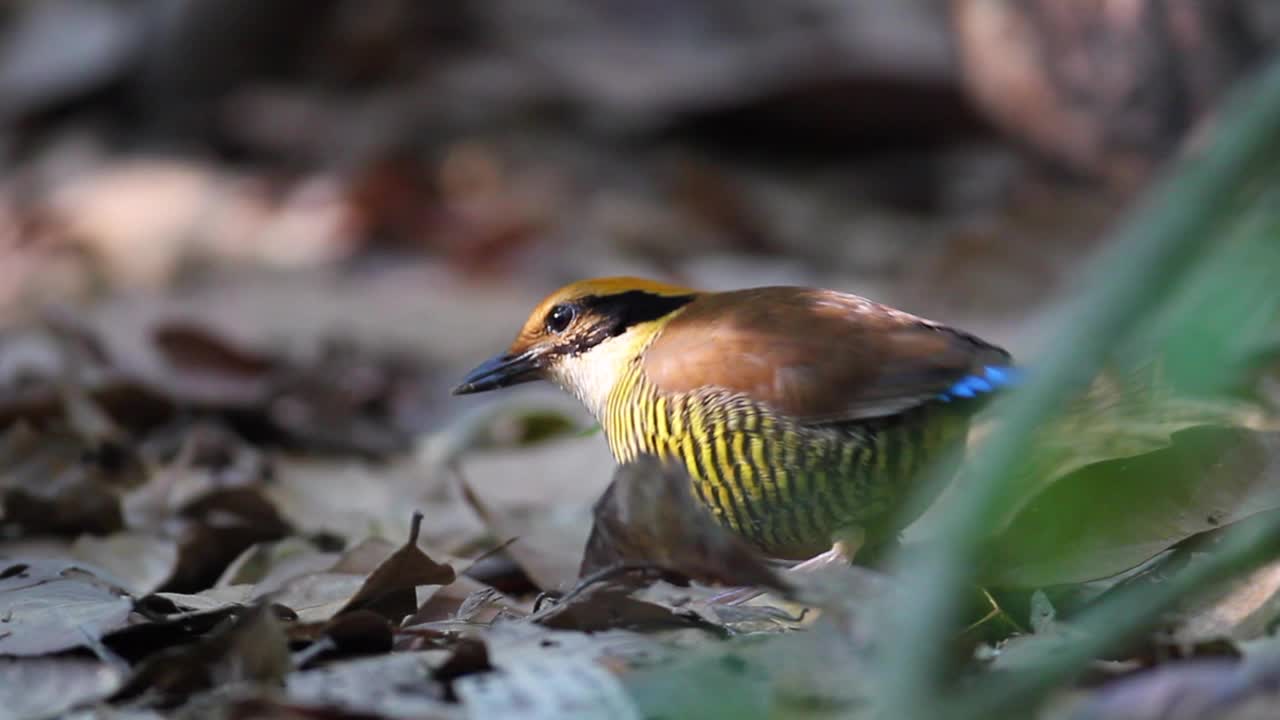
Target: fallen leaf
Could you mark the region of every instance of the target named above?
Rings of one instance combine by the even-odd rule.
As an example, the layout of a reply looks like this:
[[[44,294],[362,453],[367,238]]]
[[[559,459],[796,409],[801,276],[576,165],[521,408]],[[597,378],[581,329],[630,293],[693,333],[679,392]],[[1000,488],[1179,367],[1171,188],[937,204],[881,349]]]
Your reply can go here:
[[[124,523],[120,497],[124,489],[144,483],[146,473],[132,449],[110,442],[92,443],[65,431],[37,430],[20,423],[8,429],[0,438],[0,505],[4,510],[2,523],[23,536],[50,534],[75,536],[85,532],[105,534],[123,529]]]
[[[248,604],[229,600],[212,603],[210,597],[173,594],[158,594],[137,600],[134,607],[135,614],[142,617],[140,621],[106,635],[102,643],[112,652],[131,663],[137,663],[179,646],[188,646],[205,638],[218,627],[243,614]]]
[[[355,595],[366,583],[366,579],[357,574],[321,572],[299,576],[289,581],[279,590],[261,594],[274,602],[285,606],[296,612],[301,623],[318,623],[328,621],[344,609]]]
[[[422,518],[421,513],[415,513],[411,522],[409,541],[398,549],[378,537],[366,539],[341,555],[325,554],[303,555],[298,563],[282,565],[259,582],[253,592],[255,598],[266,597],[295,611],[303,624],[324,623],[338,615],[358,610],[372,610],[395,624],[418,608],[417,587],[429,585],[447,585],[455,579],[452,567],[436,563],[417,547]]]
[[[258,543],[247,549],[226,568],[215,584],[215,588],[239,586],[255,586],[258,592],[270,592],[281,587],[289,580],[309,573],[329,571],[341,557],[338,553],[324,552],[317,549],[314,543],[307,539],[291,536],[278,541]]]
[[[170,367],[186,372],[234,376],[249,381],[259,382],[268,378],[277,365],[273,359],[238,346],[199,325],[189,322],[169,321],[152,328],[152,339],[156,348]]]
[[[179,522],[171,523],[180,548],[178,568],[166,589],[181,592],[197,591],[212,586],[231,563],[245,550],[255,544],[283,539],[292,529],[258,487],[229,487],[210,490],[185,503],[175,511]]]
[[[39,720],[58,716],[78,706],[95,703],[112,695],[122,684],[125,674],[122,669],[97,660],[67,658],[0,658],[0,708],[4,708],[5,717],[14,720]]]
[[[415,590],[418,585],[448,585],[456,579],[455,571],[449,565],[437,563],[425,554],[417,545],[423,516],[420,512],[415,512],[409,537],[404,545],[384,561],[367,579],[339,613],[345,613],[364,609],[371,610],[385,616],[393,623],[398,623],[405,617],[414,613],[418,606]]]
[[[287,680],[285,696],[292,702],[313,706],[335,708],[340,712],[369,714],[373,716],[412,720],[458,717],[457,706],[446,702],[431,681],[433,667],[443,663],[449,652],[440,650],[396,653],[377,657],[334,662],[319,668],[292,673]]]
[[[452,702],[458,702],[458,697],[454,691],[453,682],[459,678],[481,673],[493,672],[494,668],[490,662],[487,648],[484,642],[473,638],[463,638],[457,643],[446,661],[433,670],[432,679],[444,685],[444,698]]]
[[[725,635],[724,629],[691,613],[680,613],[661,605],[630,597],[630,589],[598,584],[533,615],[530,620],[546,627],[587,633],[611,630],[624,630],[643,632],[688,628],[704,629],[718,635]]]
[[[1061,479],[1024,507],[1005,530],[992,539],[984,553],[983,581],[991,586],[1037,587],[1080,582],[1109,576],[1136,566],[1182,540],[1280,506],[1280,436],[1273,433],[1205,427],[1180,431],[1173,436],[1173,446],[1136,457],[1092,464]]]
[[[321,627],[321,634],[329,639],[333,646],[335,654],[343,656],[387,654],[393,650],[394,630],[391,624],[385,617],[368,610],[358,610],[337,616]]]
[[[26,561],[10,558],[0,563],[0,635],[0,655],[28,656],[48,654],[97,642],[105,634],[126,625],[134,602],[123,590],[110,585],[86,571],[73,567],[69,563],[46,559]]]
[[[579,438],[545,443],[522,449],[469,454],[461,463],[459,474],[465,499],[491,532],[490,543],[515,540],[505,549],[541,590],[548,591],[565,591],[573,585],[577,577],[591,521],[591,506],[605,487],[616,464],[601,438]]]
[[[1137,457],[1171,447],[1176,433],[1198,427],[1249,427],[1254,421],[1254,409],[1244,404],[1196,399],[1175,395],[1159,365],[1148,364],[1129,372],[1106,371],[1095,378],[1085,394],[1071,402],[1062,413],[1038,433],[1031,458],[1019,472],[1016,498],[1004,505],[1005,513],[992,529],[996,532],[1007,527],[1025,507],[1062,479],[1088,466],[1103,462]]]
[[[153,593],[166,584],[174,574],[178,559],[178,546],[172,539],[136,532],[123,532],[105,536],[83,535],[76,539],[69,550],[71,556],[97,574],[139,597]]]
[[[135,697],[149,690],[163,698],[178,700],[204,689],[239,683],[268,686],[280,685],[292,667],[285,633],[270,606],[261,604],[251,608],[210,636],[193,645],[179,647],[153,655],[137,667],[127,682],[113,698],[118,701]]]
[[[500,616],[523,617],[528,614],[528,604],[520,602],[463,574],[451,585],[445,586],[425,600],[414,614],[402,624],[406,627],[420,626],[435,627],[446,626],[455,623],[462,625],[488,625]]]
[[[718,525],[692,498],[689,475],[680,468],[647,456],[618,468],[611,486],[595,505],[595,520],[582,562],[580,574],[585,576],[627,564],[649,565],[705,582],[769,588],[787,593],[789,589],[754,550],[738,537]]]
[[[246,584],[215,587],[193,594],[166,592],[159,592],[154,596],[170,601],[182,610],[201,612],[224,609],[230,607],[251,604],[255,598],[255,586]]]
[[[274,359],[243,348],[197,324],[168,320],[151,329],[152,343],[164,364],[165,372],[154,379],[185,404],[198,404],[221,410],[261,408],[269,400],[279,363]]]
[[[1280,670],[1273,661],[1264,666],[1219,659],[1196,659],[1172,663],[1110,682],[1071,706],[1069,717],[1080,720],[1259,720],[1275,716],[1275,704],[1280,698],[1275,686],[1276,673]]]
[[[1280,616],[1280,561],[1263,564],[1246,574],[1188,597],[1169,613],[1166,626],[1154,639],[1158,646],[1156,655],[1186,655],[1222,640],[1237,645],[1266,635]],[[1211,558],[1225,534],[1225,529],[1197,535],[1183,542],[1132,573],[1128,573],[1105,589],[1097,598],[1099,602],[1117,592],[1139,592],[1162,585],[1175,575]],[[1274,521],[1274,511],[1256,515],[1242,522],[1246,524],[1261,524]]]

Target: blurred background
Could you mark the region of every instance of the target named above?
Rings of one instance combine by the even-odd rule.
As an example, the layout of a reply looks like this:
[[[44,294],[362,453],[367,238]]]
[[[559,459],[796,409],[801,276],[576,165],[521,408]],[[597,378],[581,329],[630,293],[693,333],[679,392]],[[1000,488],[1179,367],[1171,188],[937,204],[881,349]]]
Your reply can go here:
[[[441,386],[507,341],[536,298],[567,281],[600,274],[640,274],[712,289],[787,282],[850,290],[972,330],[1018,349],[1032,345],[1038,312],[1133,198],[1212,116],[1217,101],[1280,42],[1280,8],[1267,0],[1029,0],[593,2],[566,0],[429,3],[406,0],[9,0],[0,11],[0,319],[13,325],[55,306],[85,309],[123,346],[151,312],[176,307],[248,339],[289,340],[333,333],[405,347],[443,368]]]
[[[290,701],[327,704],[346,691],[358,708],[395,717],[457,717],[455,678],[491,669],[482,638],[498,667],[516,664],[524,624],[582,633],[701,623],[726,635],[801,622],[803,615],[690,615],[687,597],[577,597],[590,612],[551,622],[537,602],[576,583],[595,503],[615,465],[575,402],[546,386],[457,399],[447,394],[469,368],[507,345],[537,299],[564,283],[596,275],[635,274],[707,289],[790,283],[848,290],[969,331],[1033,361],[1051,309],[1082,284],[1081,269],[1174,159],[1194,153],[1232,89],[1280,53],[1280,4],[1273,0],[587,0],[4,0],[0,19],[0,607],[25,607],[0,636],[0,672],[27,672],[0,685],[0,706],[25,700],[39,719],[79,704],[155,690],[173,702],[214,685],[204,667],[251,667],[254,680],[278,684],[293,666],[253,662],[295,651]],[[1052,588],[1059,612],[1090,602],[1175,543],[1193,555],[1217,529],[1277,506],[1278,435],[1238,420],[1240,413],[1129,395],[1119,383],[1048,436],[1024,497],[994,533],[983,581],[1018,592],[982,597],[955,654],[1004,671],[1020,656],[977,653],[1016,634],[1046,643],[1021,657],[1054,656]],[[1167,342],[1203,395],[1224,394],[1262,337],[1273,363],[1274,289],[1275,168],[1215,218],[1221,254],[1176,302],[1130,355],[1143,365]],[[1230,621],[1212,606],[1200,625],[1140,657],[1181,657],[1228,629],[1249,640],[1275,627],[1280,571],[1272,563]],[[392,649],[432,652],[430,698],[417,665],[404,680],[385,665],[343,666],[355,681],[332,683],[316,665]],[[880,665],[793,647],[778,657],[808,658],[815,678],[844,693]],[[678,668],[653,688],[627,675],[616,652],[607,663],[641,700],[713,694]],[[285,630],[244,606],[266,598],[284,609]],[[724,682],[730,700],[767,686],[744,674]],[[234,616],[245,630],[227,643],[211,628]],[[392,712],[375,703],[398,692],[417,704]],[[65,615],[66,586],[85,597],[84,609]],[[803,633],[800,642],[844,639],[839,632]],[[1133,576],[1159,586],[1160,572]]]

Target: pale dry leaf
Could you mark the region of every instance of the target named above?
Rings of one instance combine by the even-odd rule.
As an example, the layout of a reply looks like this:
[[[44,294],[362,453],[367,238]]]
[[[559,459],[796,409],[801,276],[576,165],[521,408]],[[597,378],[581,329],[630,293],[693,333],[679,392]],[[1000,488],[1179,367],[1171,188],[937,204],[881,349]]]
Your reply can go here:
[[[516,538],[506,551],[540,588],[547,590],[563,590],[572,586],[576,580],[584,546],[590,530],[592,505],[607,486],[616,465],[602,437],[589,437],[545,443],[528,448],[480,453],[467,456],[461,464],[461,474],[473,508],[499,543]]]
[[[178,545],[172,539],[139,532],[122,532],[106,536],[83,535],[76,539],[69,549],[71,556],[99,575],[139,597],[153,593],[172,578],[178,562]]]
[[[0,658],[0,705],[6,718],[13,720],[41,720],[58,716],[78,706],[97,702],[110,696],[123,684],[125,673],[123,669],[100,661],[81,658],[60,657],[56,658]]]
[[[107,633],[125,626],[134,603],[127,593],[64,561],[50,560],[25,561],[10,558],[0,563],[0,640],[0,655],[27,656],[49,654],[95,642]]]

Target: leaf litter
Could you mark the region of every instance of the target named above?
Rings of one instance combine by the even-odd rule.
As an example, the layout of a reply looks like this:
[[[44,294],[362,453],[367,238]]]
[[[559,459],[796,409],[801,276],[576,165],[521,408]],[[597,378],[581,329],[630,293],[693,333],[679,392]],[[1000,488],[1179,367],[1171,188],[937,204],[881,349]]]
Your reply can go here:
[[[0,367],[26,366],[0,386],[0,494],[0,612],[0,671],[12,678],[43,670],[66,680],[67,693],[32,692],[22,710],[34,718],[103,703],[123,713],[171,712],[313,717],[460,717],[469,712],[556,714],[572,707],[656,716],[721,712],[728,693],[745,716],[816,716],[858,711],[877,679],[876,648],[894,635],[879,619],[897,591],[894,581],[866,568],[830,568],[819,577],[793,577],[721,529],[692,501],[684,472],[649,458],[617,469],[606,488],[599,438],[566,437],[559,431],[492,429],[499,413],[413,441],[426,410],[414,408],[430,369],[406,356],[370,354],[339,343],[310,356],[253,349],[188,320],[163,322],[150,334],[158,364],[124,364],[84,329],[61,327],[46,350]],[[1126,424],[1129,440],[1103,437],[1074,458],[1051,448],[1052,483],[1035,489],[993,539],[1003,594],[1068,581],[1031,596],[1032,615],[985,626],[991,672],[1033,663],[1071,634],[1070,615],[1044,610],[1068,588],[1086,588],[1084,605],[1115,584],[1145,581],[1204,550],[1213,530],[1268,510],[1273,442],[1267,431],[1223,427],[1225,414],[1184,411],[1166,423]],[[1240,585],[1188,607],[1127,661],[1104,668],[1114,678],[1185,645],[1184,655],[1206,656],[1222,639],[1240,649],[1267,642],[1277,616],[1277,587],[1266,568]],[[1139,508],[1150,524],[1112,522],[1086,537],[1034,519],[1059,494],[1123,482],[1186,486],[1188,491]],[[717,601],[725,587],[763,591],[754,601],[731,605]],[[1099,579],[1157,556],[1165,559],[1122,580]],[[525,407],[510,416],[544,419]]]

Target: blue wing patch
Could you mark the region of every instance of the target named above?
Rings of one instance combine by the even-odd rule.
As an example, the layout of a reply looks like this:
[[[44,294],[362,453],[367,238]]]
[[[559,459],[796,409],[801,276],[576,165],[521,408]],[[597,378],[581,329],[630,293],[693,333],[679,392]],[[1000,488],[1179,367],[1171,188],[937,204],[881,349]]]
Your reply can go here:
[[[938,399],[944,402],[949,402],[955,399],[962,399],[974,398],[982,394],[989,393],[1015,383],[1019,380],[1020,373],[1015,368],[996,366],[985,366],[981,375],[970,375],[963,378],[958,381],[946,391],[938,395]]]

